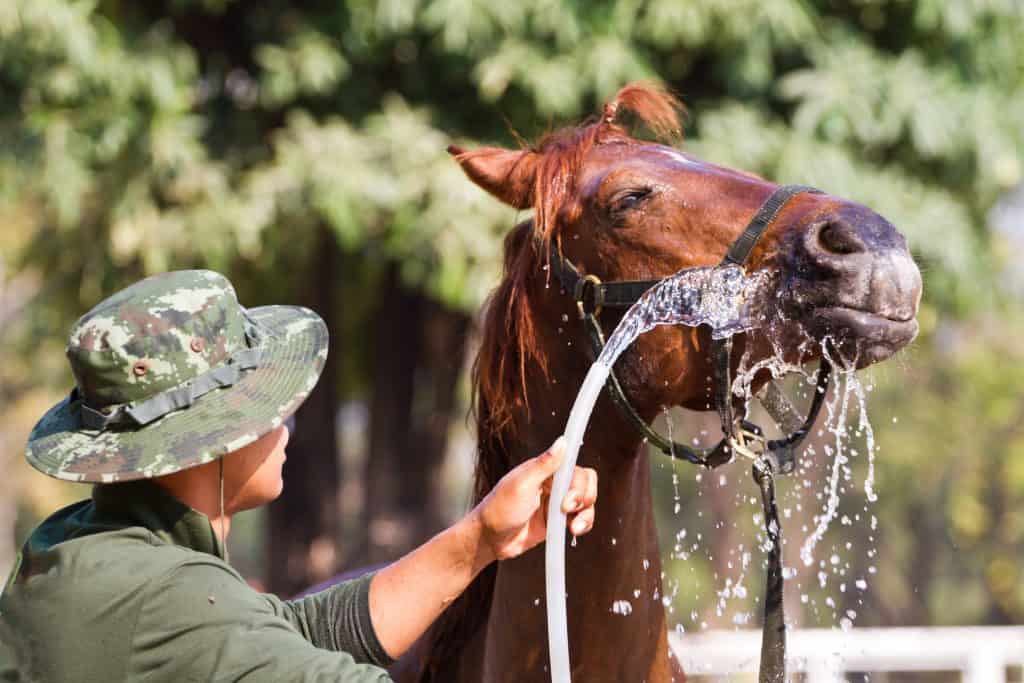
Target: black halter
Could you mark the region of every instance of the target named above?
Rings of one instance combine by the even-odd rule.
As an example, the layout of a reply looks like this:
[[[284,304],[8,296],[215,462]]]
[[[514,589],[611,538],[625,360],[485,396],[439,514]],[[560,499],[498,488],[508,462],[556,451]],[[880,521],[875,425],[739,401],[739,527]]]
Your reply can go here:
[[[667,455],[680,457],[692,463],[713,468],[730,461],[734,451],[749,451],[752,443],[770,459],[774,472],[790,473],[795,465],[795,453],[818,416],[831,375],[831,365],[823,358],[817,374],[817,386],[807,417],[801,420],[793,406],[774,382],[768,382],[756,397],[787,436],[781,439],[765,441],[762,428],[744,419],[737,419],[733,413],[731,367],[732,339],[712,340],[711,351],[715,375],[714,388],[715,406],[721,420],[723,437],[715,447],[703,449],[670,440],[655,432],[637,412],[625,395],[613,369],[606,385],[612,400],[626,419],[652,444]],[[552,241],[550,257],[552,267],[565,290],[572,293],[589,338],[595,359],[604,347],[605,339],[598,317],[605,307],[627,308],[662,280],[602,282],[594,275],[583,276],[573,264],[563,257],[556,244]],[[800,193],[821,193],[816,188],[788,184],[779,188],[765,201],[743,232],[732,245],[721,263],[744,267],[755,245],[788,201]]]
[[[793,472],[796,453],[819,414],[830,382],[832,366],[824,357],[817,372],[817,385],[807,416],[803,420],[774,381],[769,381],[757,395],[759,401],[786,436],[776,440],[766,440],[759,426],[735,416],[733,411],[731,365],[732,339],[712,340],[711,350],[714,368],[714,397],[724,436],[714,448],[700,449],[667,439],[655,432],[637,412],[625,395],[613,369],[605,385],[613,401],[623,415],[647,440],[667,455],[680,457],[692,463],[713,468],[732,460],[735,452],[754,459],[752,474],[760,489],[770,550],[768,560],[760,672],[760,683],[782,683],[785,678],[785,655],[786,643],[783,603],[783,582],[781,558],[781,532],[775,499],[774,474]],[[598,318],[604,307],[628,307],[663,280],[602,282],[594,275],[581,275],[576,267],[563,257],[557,245],[551,242],[550,262],[564,289],[572,294],[586,329],[596,359],[606,343]],[[789,200],[800,193],[821,193],[816,188],[787,184],[776,189],[763,204],[742,233],[731,246],[720,265],[745,266],[755,245]]]

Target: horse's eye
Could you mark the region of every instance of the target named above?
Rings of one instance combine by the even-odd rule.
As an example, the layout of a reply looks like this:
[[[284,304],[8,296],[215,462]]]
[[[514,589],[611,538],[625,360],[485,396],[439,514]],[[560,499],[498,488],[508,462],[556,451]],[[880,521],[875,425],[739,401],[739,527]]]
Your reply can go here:
[[[614,213],[618,213],[630,210],[638,205],[651,194],[651,188],[640,188],[626,191],[616,196],[612,201],[611,208]]]

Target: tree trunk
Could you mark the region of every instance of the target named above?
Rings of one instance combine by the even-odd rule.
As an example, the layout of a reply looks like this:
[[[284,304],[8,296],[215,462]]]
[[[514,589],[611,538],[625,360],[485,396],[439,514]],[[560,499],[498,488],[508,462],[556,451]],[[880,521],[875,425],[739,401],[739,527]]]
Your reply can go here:
[[[447,445],[447,431],[456,407],[456,387],[465,352],[465,339],[469,318],[447,310],[401,284],[398,264],[390,265],[381,288],[381,298],[374,325],[373,368],[369,445],[365,473],[367,495],[363,528],[367,530],[364,550],[357,559],[365,565],[392,560],[416,546],[444,526],[443,493],[439,476]]]
[[[464,314],[447,310],[435,302],[427,302],[423,318],[421,360],[416,377],[416,391],[412,417],[413,449],[405,459],[400,482],[399,508],[404,516],[412,522],[414,539],[426,539],[443,527],[448,521],[444,506],[445,494],[441,473],[447,448],[449,428],[458,409],[456,397],[458,382],[464,362],[470,318]]]
[[[338,370],[341,348],[339,301],[336,295],[340,251],[329,226],[322,224],[318,227],[317,246],[310,259],[310,278],[303,302],[324,318],[330,332],[330,348],[326,364],[318,384],[296,414],[295,427],[288,446],[289,457],[284,466],[285,487],[282,496],[269,507],[268,589],[281,595],[290,596],[333,575],[338,569],[339,545],[339,506],[340,474],[337,448]]]

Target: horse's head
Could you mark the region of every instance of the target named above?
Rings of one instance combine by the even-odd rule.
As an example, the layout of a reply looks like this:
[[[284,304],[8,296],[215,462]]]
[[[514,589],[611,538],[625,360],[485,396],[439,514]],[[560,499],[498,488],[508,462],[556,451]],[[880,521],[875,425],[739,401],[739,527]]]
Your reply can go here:
[[[686,267],[717,264],[776,185],[754,175],[702,162],[674,148],[635,139],[614,122],[620,110],[628,110],[658,133],[677,129],[678,102],[665,92],[642,86],[626,86],[596,122],[552,135],[535,149],[514,151],[491,148],[454,152],[471,180],[515,208],[534,209],[533,239],[519,240],[514,247],[533,256],[510,255],[508,278],[525,280],[526,275],[513,273],[516,266],[540,276],[548,244],[554,239],[569,262],[604,282],[663,278]],[[830,337],[842,356],[860,367],[886,359],[914,339],[922,279],[902,236],[886,219],[864,206],[826,194],[801,194],[787,203],[753,251],[748,270],[768,269],[777,285],[778,316],[770,335],[753,333],[751,351],[757,355],[781,351],[790,362],[808,361],[820,352],[820,345],[803,342]],[[620,376],[629,394],[645,406],[676,405],[707,407],[707,333],[663,327],[641,337],[619,363]],[[609,331],[617,319],[608,311],[601,318]]]

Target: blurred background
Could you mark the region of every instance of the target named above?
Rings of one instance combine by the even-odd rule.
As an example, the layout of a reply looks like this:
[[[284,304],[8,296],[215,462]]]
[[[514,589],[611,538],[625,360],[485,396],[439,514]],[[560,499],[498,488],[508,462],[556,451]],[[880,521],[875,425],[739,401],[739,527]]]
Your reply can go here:
[[[476,314],[499,276],[501,239],[520,217],[470,184],[444,151],[449,143],[514,145],[591,114],[626,81],[655,78],[682,96],[689,110],[683,147],[706,160],[753,171],[781,182],[811,184],[872,206],[906,234],[925,276],[920,339],[895,360],[862,374],[876,443],[875,502],[863,490],[868,459],[852,457],[839,514],[807,567],[797,557],[832,466],[823,459],[783,490],[783,504],[799,510],[789,532],[790,616],[799,625],[833,627],[847,617],[857,626],[1024,623],[1024,155],[1024,6],[1017,0],[378,0],[4,0],[0,13],[0,576],[33,526],[55,509],[89,494],[36,473],[22,461],[22,445],[37,418],[72,387],[62,348],[71,323],[103,297],[150,273],[192,267],[216,268],[231,277],[244,304],[303,303],[321,313],[332,330],[331,355],[318,389],[298,414],[282,499],[234,526],[232,558],[253,584],[287,596],[344,570],[395,559],[466,509],[474,450],[466,374],[474,356]],[[752,483],[740,468],[708,476],[652,455],[672,624],[683,630],[742,627],[760,592],[759,560],[741,575],[740,543],[756,550]],[[705,417],[678,413],[672,416],[676,432],[700,433]],[[820,583],[814,575],[833,554],[842,568]],[[752,590],[722,592],[739,581]]]

